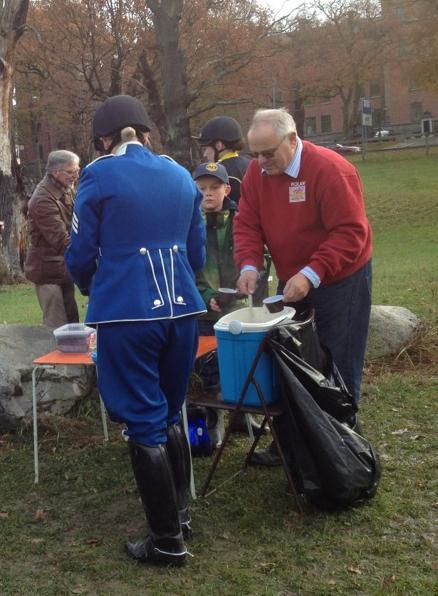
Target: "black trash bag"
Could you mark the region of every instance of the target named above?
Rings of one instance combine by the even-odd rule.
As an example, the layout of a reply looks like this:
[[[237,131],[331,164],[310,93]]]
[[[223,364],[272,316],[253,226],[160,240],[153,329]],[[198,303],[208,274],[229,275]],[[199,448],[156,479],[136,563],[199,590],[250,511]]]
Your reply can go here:
[[[329,351],[320,344],[312,313],[308,319],[300,323],[291,323],[277,327],[271,332],[269,343],[271,348],[275,351],[281,351],[297,378],[309,392],[324,411],[328,412],[338,420],[348,422],[351,426],[355,426],[357,407],[342,378],[333,360]]]
[[[380,476],[380,466],[378,455],[368,441],[351,427],[356,408],[346,388],[327,351],[322,349],[316,337],[312,338],[309,329],[316,335],[315,325],[306,325],[307,341],[313,342],[312,353],[319,354],[319,368],[325,370],[324,374],[302,359],[305,341],[300,347],[300,335],[293,323],[275,328],[271,333],[269,344],[280,371],[281,385],[285,406],[283,425],[287,427],[288,448],[291,470],[297,484],[297,488],[310,502],[323,509],[338,509],[362,502],[375,494]]]
[[[217,352],[215,349],[195,360],[195,371],[201,379],[203,391],[209,391],[214,390],[219,388],[219,370]]]

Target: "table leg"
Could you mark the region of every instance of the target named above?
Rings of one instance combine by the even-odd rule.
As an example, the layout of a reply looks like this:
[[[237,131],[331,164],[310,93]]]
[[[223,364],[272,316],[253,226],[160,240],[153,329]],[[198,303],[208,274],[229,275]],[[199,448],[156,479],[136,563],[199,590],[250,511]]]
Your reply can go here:
[[[104,403],[100,395],[99,395],[102,424],[104,437],[104,440],[107,441],[109,440],[106,412]]]
[[[254,442],[254,434],[251,422],[251,416],[247,413],[245,413],[244,418],[245,416],[245,420],[247,427],[249,440],[251,444]]]
[[[34,482],[36,485],[39,481],[39,465],[38,442],[38,430],[37,407],[37,403],[36,388],[39,380],[36,379],[36,375],[39,369],[43,370],[42,371],[55,368],[55,365],[38,365],[34,366],[32,373],[32,396],[33,430],[34,463]]]
[[[32,399],[33,421],[33,439],[34,461],[34,482],[35,484],[39,482],[39,470],[38,447],[38,439],[37,416],[36,387],[36,374],[39,368],[38,366],[33,368],[32,375]]]
[[[189,446],[190,460],[190,491],[191,495],[194,500],[196,499],[196,492],[194,476],[193,467],[193,462],[192,458],[189,438],[188,421],[186,403],[186,401],[184,401],[182,409],[182,414],[183,426]]]

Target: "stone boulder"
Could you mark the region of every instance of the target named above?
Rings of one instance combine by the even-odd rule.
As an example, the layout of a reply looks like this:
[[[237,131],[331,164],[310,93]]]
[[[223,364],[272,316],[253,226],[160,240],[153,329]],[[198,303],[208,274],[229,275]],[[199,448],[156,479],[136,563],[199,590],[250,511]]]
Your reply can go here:
[[[4,432],[18,427],[22,419],[32,415],[32,361],[37,357],[56,349],[55,341],[52,330],[42,326],[3,325],[0,328],[0,432]],[[37,376],[41,375],[37,385],[37,394],[38,410],[59,415],[68,412],[77,401],[89,393],[95,384],[95,372],[93,366],[63,365],[54,368],[39,372]]]
[[[392,355],[397,355],[403,347],[409,343],[415,336],[418,332],[421,324],[420,320],[416,315],[405,307],[376,305],[378,306],[372,306],[370,320],[367,353],[366,357],[369,361]]]

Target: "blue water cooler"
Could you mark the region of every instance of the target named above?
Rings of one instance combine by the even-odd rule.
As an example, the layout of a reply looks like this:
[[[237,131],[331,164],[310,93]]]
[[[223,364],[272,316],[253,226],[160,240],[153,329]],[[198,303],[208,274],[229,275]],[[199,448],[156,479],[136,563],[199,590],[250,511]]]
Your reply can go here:
[[[286,319],[291,319],[295,313],[294,309],[287,307],[279,313],[269,313],[262,307],[240,309],[224,316],[214,326],[216,336],[222,398],[225,402],[232,403],[237,402],[260,345],[268,332],[272,327]],[[254,377],[259,385],[268,404],[274,403],[280,396],[279,376],[271,355],[265,350],[258,362]],[[246,393],[243,404],[249,406],[260,406],[260,400],[254,385],[250,384]]]

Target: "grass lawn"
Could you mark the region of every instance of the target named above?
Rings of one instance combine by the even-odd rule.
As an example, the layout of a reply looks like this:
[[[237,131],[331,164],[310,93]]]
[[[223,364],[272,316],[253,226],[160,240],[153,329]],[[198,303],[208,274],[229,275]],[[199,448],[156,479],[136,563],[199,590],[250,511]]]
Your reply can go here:
[[[363,179],[367,212],[372,225],[374,237],[374,247],[373,266],[374,270],[373,289],[373,304],[390,304],[408,307],[425,320],[436,321],[438,296],[438,148],[434,147],[427,157],[422,150],[369,154],[365,162],[355,156],[354,161]]]
[[[129,560],[122,551],[123,538],[141,535],[145,527],[126,448],[116,424],[110,427],[110,442],[103,446],[96,398],[87,399],[69,418],[41,417],[41,483],[33,485],[32,432],[29,424],[18,433],[0,436],[0,595],[70,595],[223,595],[307,596],[333,594],[384,595],[427,595],[436,593],[436,517],[438,506],[436,495],[436,457],[433,450],[437,423],[436,400],[438,393],[437,362],[437,289],[438,153],[411,152],[367,156],[367,161],[355,160],[363,177],[368,210],[375,234],[374,278],[374,303],[405,305],[424,319],[428,326],[428,357],[417,363],[415,347],[395,361],[378,362],[367,368],[361,411],[364,432],[380,453],[384,472],[376,498],[364,506],[330,514],[308,507],[300,518],[287,491],[282,469],[265,470],[252,468],[209,498],[193,502],[194,537],[188,547],[195,557],[179,570],[148,568]],[[32,286],[24,285],[0,288],[0,320],[13,323],[39,324],[41,317]],[[242,462],[246,441],[236,435],[219,466],[214,484],[227,476]],[[212,460],[195,458],[196,482],[200,487]]]

